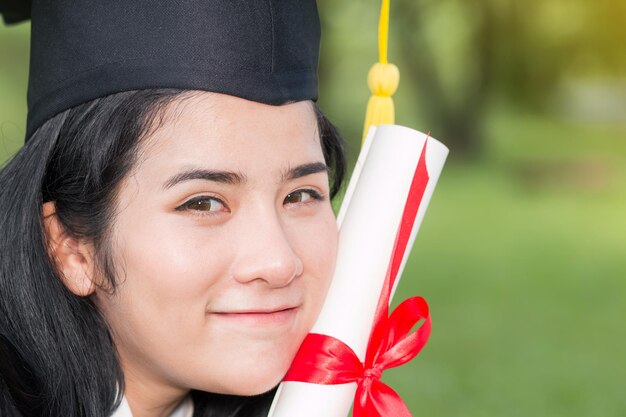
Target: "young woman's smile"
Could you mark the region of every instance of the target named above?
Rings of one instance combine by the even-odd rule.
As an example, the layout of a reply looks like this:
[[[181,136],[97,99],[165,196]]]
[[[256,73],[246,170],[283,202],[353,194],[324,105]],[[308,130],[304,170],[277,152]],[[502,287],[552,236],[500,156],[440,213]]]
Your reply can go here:
[[[320,142],[315,113],[310,101],[275,107],[220,94],[200,93],[172,105],[162,124],[145,140],[139,163],[120,189],[111,236],[111,249],[119,285],[115,292],[97,291],[96,300],[112,330],[127,380],[127,396],[140,389],[135,380],[149,381],[151,392],[199,390],[237,394],[255,394],[268,390],[281,380],[303,339],[317,317],[333,271],[336,253],[337,230],[329,199],[328,174]]]
[[[242,326],[246,325],[251,326],[262,331],[266,331],[266,328],[270,329],[284,327],[292,324],[297,312],[297,307],[290,307],[288,308],[271,308],[247,309],[240,311],[215,312],[209,313],[214,316],[214,319],[231,321],[233,325]]]

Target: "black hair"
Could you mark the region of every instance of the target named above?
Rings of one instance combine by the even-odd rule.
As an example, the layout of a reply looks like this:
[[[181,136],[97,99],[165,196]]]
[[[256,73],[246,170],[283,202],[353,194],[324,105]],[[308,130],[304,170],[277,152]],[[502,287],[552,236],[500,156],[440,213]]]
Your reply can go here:
[[[56,213],[67,233],[92,240],[96,249],[98,265],[111,291],[115,291],[114,266],[107,254],[108,232],[120,183],[127,176],[137,160],[142,139],[163,122],[168,104],[195,93],[171,88],[123,92],[100,98],[65,111],[49,120],[31,136],[24,146],[0,171],[0,417],[46,417],[69,416],[104,417],[110,415],[119,405],[124,386],[123,375],[108,326],[90,297],[78,297],[65,288],[48,253],[41,212],[43,202],[55,201]],[[251,398],[194,392],[195,416],[210,416],[266,415],[273,392]],[[336,130],[319,109],[315,106],[322,149],[331,175],[331,198],[339,191],[346,170],[342,142]]]

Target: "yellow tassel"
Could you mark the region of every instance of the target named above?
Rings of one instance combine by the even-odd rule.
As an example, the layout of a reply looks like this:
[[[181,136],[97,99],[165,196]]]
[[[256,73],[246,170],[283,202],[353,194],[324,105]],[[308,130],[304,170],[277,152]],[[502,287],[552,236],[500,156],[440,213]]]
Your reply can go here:
[[[363,134],[363,141],[371,125],[392,124],[395,122],[394,104],[391,97],[397,89],[399,84],[399,71],[396,66],[387,62],[388,27],[389,25],[389,0],[382,0],[381,13],[379,23],[379,62],[375,64],[370,70],[368,74],[368,85],[372,95],[368,101]]]
[[[367,107],[363,137],[363,141],[371,125],[393,124],[395,120],[394,103],[391,97],[395,92],[399,84],[399,70],[394,64],[388,64],[376,63],[370,70],[368,76],[368,85],[372,95],[369,99]]]

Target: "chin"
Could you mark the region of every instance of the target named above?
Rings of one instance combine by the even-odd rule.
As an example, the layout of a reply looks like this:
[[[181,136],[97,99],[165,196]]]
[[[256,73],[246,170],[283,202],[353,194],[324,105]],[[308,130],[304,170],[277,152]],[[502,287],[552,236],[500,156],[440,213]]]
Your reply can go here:
[[[254,396],[262,394],[267,392],[271,390],[277,386],[281,382],[282,378],[280,378],[269,384],[257,384],[244,387],[237,387],[243,389],[238,389],[234,392],[228,393],[232,395],[245,396]]]
[[[203,367],[206,371],[192,376],[193,372],[188,373],[186,382],[181,381],[181,385],[189,389],[228,395],[251,396],[262,394],[276,387],[282,380],[289,368],[292,358],[263,355],[254,355],[255,360],[224,361],[214,362],[209,366]]]
[[[213,385],[209,386],[203,386],[195,387],[192,389],[219,394],[243,396],[256,396],[268,392],[277,386],[282,380],[282,376],[277,378],[260,380],[256,380],[252,378],[245,380],[233,381],[232,384],[224,384],[218,387]]]
[[[258,372],[262,370],[256,370],[245,372],[244,370],[240,375],[244,376],[243,378],[239,378],[232,387],[231,393],[235,395],[248,396],[258,395],[269,391],[278,385],[282,380],[289,367],[286,367],[278,372],[274,368],[274,372]]]

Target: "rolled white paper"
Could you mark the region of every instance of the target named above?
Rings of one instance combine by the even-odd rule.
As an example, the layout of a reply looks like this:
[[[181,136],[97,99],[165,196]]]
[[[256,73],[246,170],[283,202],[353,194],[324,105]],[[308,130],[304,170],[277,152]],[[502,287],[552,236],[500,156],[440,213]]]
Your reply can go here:
[[[337,262],[334,274],[326,299],[319,317],[311,332],[332,336],[349,345],[363,362],[376,309],[389,264],[410,187],[427,135],[412,129],[396,125],[383,125],[376,128],[371,128],[356,165],[337,219],[340,230]],[[326,385],[288,381],[281,384],[272,404],[268,417],[346,417],[354,400],[357,383]],[[425,156],[429,179],[413,227],[411,235],[395,285],[397,285],[448,153],[448,148],[429,136]]]

